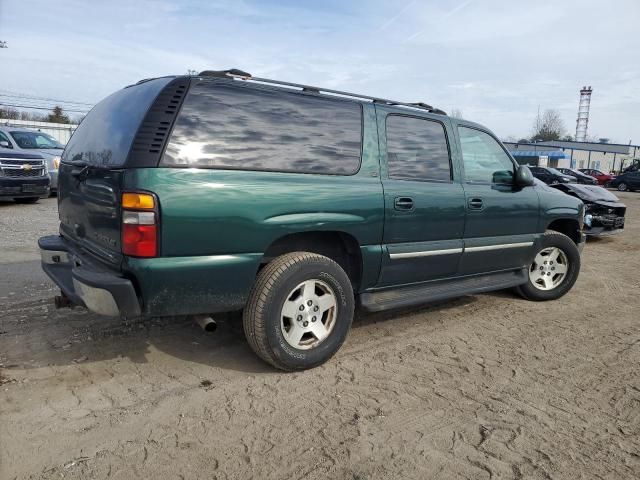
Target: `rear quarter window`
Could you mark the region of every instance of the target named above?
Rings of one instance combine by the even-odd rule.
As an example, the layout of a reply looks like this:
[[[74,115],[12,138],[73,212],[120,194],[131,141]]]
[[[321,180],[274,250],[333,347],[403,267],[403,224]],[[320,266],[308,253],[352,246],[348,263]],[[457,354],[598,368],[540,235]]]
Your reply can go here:
[[[347,175],[355,174],[359,170],[361,154],[362,120],[361,105],[356,102],[330,99],[279,90],[209,81],[193,85],[186,98],[174,127],[169,144],[161,162],[161,166],[233,169]]]

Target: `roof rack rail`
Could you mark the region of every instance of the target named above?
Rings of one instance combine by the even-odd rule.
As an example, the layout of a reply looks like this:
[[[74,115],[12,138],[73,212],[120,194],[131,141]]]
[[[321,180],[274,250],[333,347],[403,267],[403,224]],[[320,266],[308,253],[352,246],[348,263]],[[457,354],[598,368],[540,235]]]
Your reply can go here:
[[[298,88],[305,92],[318,93],[322,93],[368,100],[374,103],[396,106],[400,106],[428,111],[436,114],[447,115],[445,111],[422,102],[417,102],[411,103],[395,101],[382,98],[330,89],[289,82],[258,77],[255,77],[248,73],[238,69],[231,69],[227,70],[207,70],[200,72],[199,76],[215,77],[236,78],[247,81]]]

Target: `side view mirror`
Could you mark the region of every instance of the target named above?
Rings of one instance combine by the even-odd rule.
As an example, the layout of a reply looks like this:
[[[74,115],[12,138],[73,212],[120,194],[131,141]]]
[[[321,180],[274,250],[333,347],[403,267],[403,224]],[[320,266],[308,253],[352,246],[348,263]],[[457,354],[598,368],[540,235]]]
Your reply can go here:
[[[519,187],[523,187],[530,186],[534,185],[534,179],[533,175],[528,167],[524,165],[520,165],[516,171],[514,185]]]
[[[12,148],[9,142],[5,140],[1,140],[3,141],[0,141],[0,147],[5,148]]]

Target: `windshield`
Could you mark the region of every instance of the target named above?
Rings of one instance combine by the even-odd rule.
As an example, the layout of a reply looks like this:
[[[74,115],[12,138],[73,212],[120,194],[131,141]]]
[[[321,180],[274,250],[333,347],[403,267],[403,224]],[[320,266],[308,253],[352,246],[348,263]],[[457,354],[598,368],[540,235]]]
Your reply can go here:
[[[51,136],[41,132],[18,131],[9,132],[20,148],[25,149],[63,149],[63,146]]]
[[[563,173],[559,171],[554,168],[547,167],[548,171],[556,175],[562,176],[564,175]]]

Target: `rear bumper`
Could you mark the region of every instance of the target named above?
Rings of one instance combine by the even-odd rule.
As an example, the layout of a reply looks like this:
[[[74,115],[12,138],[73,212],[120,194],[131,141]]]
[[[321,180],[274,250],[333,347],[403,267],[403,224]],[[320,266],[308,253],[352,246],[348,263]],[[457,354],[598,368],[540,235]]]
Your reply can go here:
[[[136,317],[141,315],[141,307],[134,287],[131,281],[116,274],[88,260],[70,247],[68,243],[60,236],[47,236],[40,238],[38,242],[41,253],[41,261],[44,272],[58,285],[61,290],[74,304],[83,306],[96,313],[108,316]]]
[[[0,197],[9,197],[13,198],[28,197],[45,197],[49,195],[50,189],[50,180],[49,176],[37,177],[10,177],[2,176],[0,179]]]

